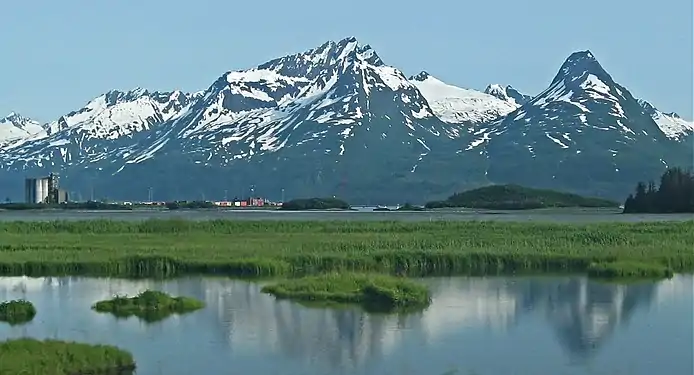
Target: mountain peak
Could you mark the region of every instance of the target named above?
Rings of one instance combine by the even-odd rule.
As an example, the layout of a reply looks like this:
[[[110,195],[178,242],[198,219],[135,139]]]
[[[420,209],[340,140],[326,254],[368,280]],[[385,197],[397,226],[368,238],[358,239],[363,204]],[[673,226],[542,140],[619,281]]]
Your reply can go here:
[[[253,81],[264,72],[269,72],[272,77],[278,74],[285,77],[299,77],[310,80],[315,78],[328,68],[337,66],[347,62],[361,61],[374,66],[384,66],[383,62],[369,44],[360,44],[355,37],[351,36],[338,41],[330,40],[312,49],[274,59],[250,69],[226,72],[225,78],[228,83],[239,81]]]
[[[495,97],[501,100],[519,105],[519,106],[524,104],[528,102],[531,98],[530,96],[521,93],[510,85],[504,86],[500,84],[490,84],[485,88],[484,93]]]
[[[560,81],[574,81],[585,75],[586,73],[595,75],[600,78],[608,78],[611,82],[611,78],[603,68],[589,49],[572,53],[564,62],[552,82],[553,83]]]
[[[0,123],[11,123],[17,125],[21,125],[30,122],[35,122],[35,121],[29,118],[25,117],[20,114],[16,112],[13,111],[9,113],[9,114],[2,118],[0,118]]]
[[[410,77],[409,80],[412,80],[422,82],[432,76],[426,71],[421,71],[421,72],[417,74]]]
[[[505,89],[502,85],[498,84],[490,84],[485,88],[484,92],[487,94],[499,97],[500,95],[502,100],[504,95],[505,97],[506,95]]]

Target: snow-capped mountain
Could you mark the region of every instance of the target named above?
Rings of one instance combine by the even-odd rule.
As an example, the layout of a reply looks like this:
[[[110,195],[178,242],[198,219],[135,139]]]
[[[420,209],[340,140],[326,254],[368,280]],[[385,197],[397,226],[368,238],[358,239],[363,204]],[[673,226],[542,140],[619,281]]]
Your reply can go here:
[[[126,92],[115,90],[110,91],[90,101],[79,110],[68,113],[57,120],[41,126],[37,124],[33,127],[38,130],[28,136],[5,145],[0,151],[6,167],[20,169],[49,166],[67,166],[93,163],[114,157],[116,153],[123,152],[124,141],[129,146],[133,141],[133,137],[138,133],[154,130],[157,126],[170,119],[199,94],[187,94],[180,91],[168,92],[150,92],[144,89],[138,88]]]
[[[424,124],[427,119],[435,120],[435,115],[414,85],[409,82],[400,71],[385,65],[369,45],[361,46],[353,37],[337,42],[330,42],[303,53],[274,60],[255,68],[238,72],[227,72],[202,94],[202,98],[179,113],[160,135],[153,134],[148,138],[146,147],[128,157],[126,164],[138,163],[153,157],[167,146],[203,156],[198,162],[226,165],[236,159],[247,159],[282,149],[308,144],[313,152],[319,150],[327,155],[342,156],[353,143],[352,150],[362,148],[372,138],[360,139],[356,132],[374,133],[374,139],[391,137],[397,133],[400,141],[414,145],[422,154],[427,150],[426,137],[437,137],[445,128],[436,122]],[[390,125],[382,128],[372,128],[369,124],[385,119]],[[374,107],[380,100],[387,100],[391,105]],[[173,140],[186,140],[181,143]]]
[[[564,63],[548,88],[502,119],[481,128],[467,147],[468,151],[477,149],[486,154],[489,161],[487,173],[490,179],[507,181],[528,185],[559,187],[570,185],[575,190],[606,195],[621,184],[633,185],[633,181],[652,179],[667,165],[678,166],[687,165],[692,150],[684,144],[671,141],[624,86],[617,84],[598,62],[590,51],[580,51],[571,55]]]
[[[443,121],[447,123],[463,123],[478,124],[488,122],[499,118],[511,112],[520,106],[515,100],[507,97],[492,95],[490,93],[456,87],[445,83],[423,71],[409,79],[417,87],[429,104],[436,115]]]
[[[21,139],[27,138],[44,130],[41,124],[29,118],[24,117],[16,113],[12,112],[4,118],[0,118],[0,147]]]
[[[399,70],[384,63],[374,49],[350,37],[300,53],[279,58],[250,69],[223,73],[206,89],[191,95],[182,92],[110,91],[88,102],[84,107],[47,124],[32,123],[32,128],[0,145],[0,160],[5,171],[0,176],[0,187],[21,192],[21,176],[52,171],[61,173],[63,184],[74,190],[93,188],[103,196],[126,199],[144,198],[152,187],[161,199],[220,197],[224,194],[247,195],[251,192],[273,197],[286,190],[286,196],[339,195],[356,202],[386,202],[421,201],[441,197],[461,189],[491,183],[515,182],[614,197],[629,191],[638,177],[654,178],[666,164],[676,165],[688,155],[681,140],[688,134],[685,127],[674,138],[659,119],[682,119],[647,107],[614,81],[587,50],[570,55],[548,88],[532,98],[509,86],[489,85],[484,92],[452,86],[424,72],[408,78]]]

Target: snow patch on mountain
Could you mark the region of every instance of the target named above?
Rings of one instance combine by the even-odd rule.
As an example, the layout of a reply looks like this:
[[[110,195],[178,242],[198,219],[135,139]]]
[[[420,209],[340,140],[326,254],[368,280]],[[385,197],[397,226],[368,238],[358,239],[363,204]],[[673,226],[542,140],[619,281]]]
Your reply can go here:
[[[513,104],[517,106],[520,106],[526,103],[532,99],[532,97],[521,93],[510,85],[504,86],[500,84],[490,84],[484,91],[484,93],[491,95],[499,99]]]
[[[638,102],[641,106],[647,115],[651,116],[660,129],[667,137],[675,140],[679,140],[685,136],[694,133],[694,122],[687,121],[683,119],[676,113],[666,113],[662,112],[645,100],[639,99]]]
[[[86,134],[89,138],[113,140],[136,133],[144,131],[173,117],[190,101],[192,95],[180,91],[166,92],[150,92],[145,89],[138,88],[125,92],[116,90],[110,91],[92,100],[81,109],[70,113],[48,124],[46,131],[49,136],[68,129]]]
[[[509,113],[519,107],[515,102],[502,100],[492,95],[474,90],[462,88],[447,84],[425,72],[422,72],[410,78],[411,82],[418,88],[436,115],[444,122],[453,124],[458,123],[470,123],[477,124],[492,121]]]

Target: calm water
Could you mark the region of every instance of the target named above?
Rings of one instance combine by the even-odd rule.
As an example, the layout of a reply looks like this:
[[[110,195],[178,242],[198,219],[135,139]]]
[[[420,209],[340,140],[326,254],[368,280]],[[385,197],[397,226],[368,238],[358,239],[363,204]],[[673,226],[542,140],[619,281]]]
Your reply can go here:
[[[356,308],[343,310],[311,309],[261,294],[259,284],[216,278],[188,278],[163,282],[73,278],[0,278],[0,299],[27,298],[36,304],[39,312],[34,321],[24,326],[12,327],[0,324],[0,339],[23,336],[57,338],[118,345],[133,352],[139,366],[138,375],[244,374],[320,375],[337,374],[363,375],[522,374],[689,375],[693,373],[693,276],[678,276],[668,281],[628,285],[599,284],[580,278],[443,278],[422,280],[434,291],[433,305],[422,313],[403,316],[368,315]],[[146,288],[158,288],[172,293],[194,296],[207,302],[207,309],[149,325],[134,319],[120,320],[90,311],[91,303],[118,293],[133,294]]]
[[[518,211],[476,211],[472,210],[421,212],[373,212],[371,208],[360,208],[359,210],[342,212],[328,211],[295,212],[271,210],[198,210],[192,211],[178,210],[92,211],[0,211],[0,221],[20,220],[25,221],[109,219],[137,221],[156,218],[160,219],[173,218],[196,220],[228,219],[239,220],[346,220],[369,221],[383,220],[406,221],[426,221],[447,220],[452,221],[477,220],[520,221],[569,222],[604,222],[681,221],[694,219],[691,214],[670,214],[666,215],[654,214],[638,214],[622,215],[619,210],[609,209],[549,209]]]

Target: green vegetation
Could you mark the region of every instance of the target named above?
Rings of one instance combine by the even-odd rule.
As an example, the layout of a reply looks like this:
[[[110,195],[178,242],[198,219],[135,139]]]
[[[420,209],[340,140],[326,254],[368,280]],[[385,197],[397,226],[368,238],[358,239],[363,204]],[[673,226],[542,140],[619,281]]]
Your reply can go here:
[[[614,262],[604,262],[591,264],[588,269],[588,275],[601,278],[617,279],[640,278],[649,278],[656,279],[672,277],[674,273],[668,266],[657,263],[649,263],[629,261],[618,261]]]
[[[7,375],[113,375],[121,375],[132,374],[135,368],[135,362],[131,354],[112,346],[98,345],[91,345],[79,343],[50,340],[41,341],[32,339],[17,339],[0,342],[0,374]]]
[[[404,205],[399,207],[397,210],[398,211],[422,211],[426,210],[424,207],[418,206],[413,205],[409,203],[405,203]]]
[[[280,299],[289,299],[307,303],[324,302],[342,304],[361,304],[367,311],[382,312],[390,312],[426,308],[431,302],[429,293],[426,287],[408,279],[383,275],[344,273],[331,273],[315,276],[311,276],[283,281],[276,284],[265,286],[261,291],[271,294]]]
[[[22,324],[33,320],[36,314],[36,310],[31,302],[24,300],[14,300],[0,303],[0,322],[6,322],[11,325]]]
[[[569,224],[516,222],[446,221],[420,222],[316,221],[240,221],[226,220],[192,221],[176,220],[118,221],[95,220],[91,221],[0,222],[0,274],[37,276],[58,275],[170,277],[194,273],[233,275],[243,277],[290,275],[308,275],[336,271],[370,272],[416,276],[466,274],[470,275],[556,272],[585,274],[593,263],[610,263],[620,261],[665,266],[675,272],[691,272],[694,268],[694,221],[678,222]]]
[[[653,181],[649,182],[648,186],[642,182],[637,183],[636,191],[634,195],[629,195],[624,204],[624,213],[694,213],[694,173],[678,168],[670,168],[661,177],[658,189]]]
[[[315,210],[338,209],[346,210],[351,208],[347,202],[334,198],[311,198],[309,199],[295,199],[283,203],[280,209],[283,210]]]
[[[98,312],[105,313],[110,313],[120,318],[127,318],[135,316],[147,322],[153,322],[162,320],[173,314],[183,314],[204,308],[204,303],[194,299],[186,297],[173,297],[163,292],[147,290],[133,297],[129,298],[126,296],[117,296],[110,300],[102,301],[98,302],[91,308]]]
[[[427,202],[426,207],[431,208],[462,207],[467,208],[513,210],[566,207],[587,207],[591,208],[604,207],[618,207],[619,203],[603,199],[582,197],[578,195],[550,190],[529,188],[516,185],[493,185],[454,194],[444,201]]]
[[[205,201],[174,201],[172,202],[167,202],[166,207],[171,210],[180,209],[204,209],[217,208],[213,202]]]
[[[0,203],[0,210],[44,210],[48,209],[61,210],[132,210],[134,206],[92,201],[87,202],[69,202],[57,204],[25,203]]]

